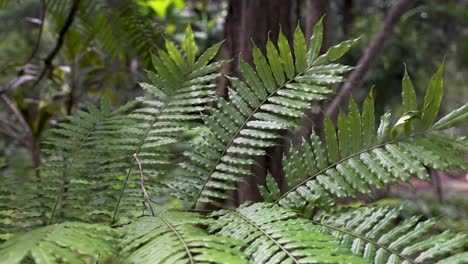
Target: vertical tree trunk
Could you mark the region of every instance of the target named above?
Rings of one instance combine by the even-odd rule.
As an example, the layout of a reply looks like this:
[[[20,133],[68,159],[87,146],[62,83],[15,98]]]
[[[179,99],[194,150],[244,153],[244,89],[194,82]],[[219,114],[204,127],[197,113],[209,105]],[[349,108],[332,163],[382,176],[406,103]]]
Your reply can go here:
[[[353,0],[343,0],[342,15],[343,16],[342,23],[343,34],[346,38],[349,37],[352,31],[352,26],[354,22],[354,16],[352,11],[353,5]]]
[[[229,0],[228,5],[228,12],[225,23],[225,29],[224,36],[225,40],[224,49],[224,58],[234,60],[223,68],[223,73],[232,76],[240,77],[239,62],[240,58],[251,64],[253,63],[252,53],[253,43],[264,51],[265,46],[269,35],[273,42],[277,40],[278,32],[282,31],[288,39],[292,39],[292,29],[295,25],[291,23],[291,16],[294,6],[290,0]],[[256,185],[264,182],[265,177],[267,170],[270,170],[276,179],[281,183],[282,173],[280,166],[282,149],[281,147],[275,147],[268,150],[267,157],[258,158],[258,165],[253,168],[255,177],[247,177],[244,183],[239,184],[238,190],[233,193],[233,199],[232,203],[237,205],[247,200],[257,201],[261,199]],[[220,84],[219,93],[227,98],[228,90],[228,81],[224,79]]]
[[[224,28],[224,58],[234,60],[223,68],[223,73],[232,76],[240,76],[239,63],[240,58],[250,63],[253,63],[252,54],[253,43],[263,51],[269,35],[273,41],[276,41],[280,28],[289,40],[292,34],[291,13],[291,1],[287,0],[229,0],[228,11]],[[223,95],[227,95],[227,81],[223,79],[219,92]]]

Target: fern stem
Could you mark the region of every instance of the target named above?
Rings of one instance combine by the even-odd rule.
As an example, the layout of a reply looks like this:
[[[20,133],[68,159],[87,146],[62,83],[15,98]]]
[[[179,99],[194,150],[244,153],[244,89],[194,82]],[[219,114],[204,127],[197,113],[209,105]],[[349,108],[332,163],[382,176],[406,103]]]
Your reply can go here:
[[[276,200],[275,199],[274,204],[276,204],[290,193],[294,191],[301,186],[306,184],[309,181],[315,178],[321,174],[334,167],[341,163],[361,154],[386,145],[395,143],[423,134],[430,132],[432,130],[426,130],[426,131],[413,134],[413,135],[408,136],[398,139],[383,143],[363,150],[353,154],[338,161],[332,164],[321,170],[309,177],[297,184],[293,187],[287,191]]]
[[[127,173],[118,199],[112,216],[111,224],[114,224],[117,213],[123,196],[124,191],[126,187],[131,174],[133,170],[133,167],[135,163],[135,159],[133,158],[132,157],[129,168]],[[136,150],[133,155],[138,155],[140,152],[144,143],[152,128],[162,113],[169,103],[170,99],[168,98],[164,104],[158,112],[155,117],[152,121],[150,125],[145,132],[145,133]]]
[[[61,49],[64,43],[66,34],[72,26],[73,22],[78,11],[81,0],[74,0],[71,6],[70,11],[67,16],[64,26],[60,30],[56,45],[53,49],[47,56],[44,60],[44,67],[36,80],[30,88],[32,91],[53,68],[53,63],[52,65],[53,60],[57,55]]]
[[[344,233],[351,236],[355,237],[372,244],[389,252],[410,263],[415,263],[413,260],[403,255],[397,251],[376,242],[365,237],[336,227],[322,223],[312,220],[311,221],[313,224],[322,226],[336,231]]]
[[[176,235],[180,241],[183,245],[185,249],[190,260],[190,263],[194,264],[193,256],[192,256],[187,244],[185,242],[181,236],[175,228],[161,215],[159,217]]]
[[[253,226],[274,243],[284,252],[292,259],[294,263],[299,264],[300,262],[285,248],[276,240],[267,233],[259,226],[257,224],[253,222],[249,219],[245,217],[241,214],[236,211],[230,211],[234,214],[251,225]]]

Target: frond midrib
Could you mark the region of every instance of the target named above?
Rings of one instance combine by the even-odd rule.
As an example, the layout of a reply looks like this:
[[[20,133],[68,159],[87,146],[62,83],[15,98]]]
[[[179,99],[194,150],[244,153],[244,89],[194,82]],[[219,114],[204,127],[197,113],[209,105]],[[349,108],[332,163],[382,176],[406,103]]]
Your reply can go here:
[[[399,257],[404,260],[414,264],[415,263],[417,263],[411,259],[392,249],[388,247],[370,239],[355,233],[338,228],[331,225],[328,225],[317,221],[311,220],[313,224],[322,226],[331,229],[335,231],[341,232],[354,237],[365,241],[385,250]]]
[[[161,215],[159,217],[163,222],[165,225],[169,227],[174,234],[176,234],[177,237],[184,247],[186,251],[191,264],[194,264],[194,260],[192,255],[187,244],[177,230]]]
[[[380,148],[387,145],[392,144],[408,139],[418,136],[423,135],[432,131],[432,129],[430,129],[425,131],[416,133],[411,135],[379,144],[362,150],[333,163],[325,168],[317,172],[299,183],[287,191],[276,200],[274,202],[275,205],[289,194],[293,192],[298,188],[304,185],[311,180],[315,179],[316,177],[330,169],[342,163],[363,153],[370,151],[374,149]]]
[[[244,221],[253,226],[258,230],[265,236],[274,243],[294,261],[294,263],[299,264],[300,262],[285,248],[272,237],[267,233],[259,226],[255,223],[253,222],[249,219],[245,217],[241,214],[236,211],[230,211],[230,213],[231,213],[242,219]]]
[[[201,196],[212,176],[216,169],[216,167],[220,162],[222,158],[226,154],[227,150],[232,144],[239,134],[244,128],[246,125],[253,117],[264,103],[266,103],[268,99],[276,94],[279,90],[283,88],[288,84],[294,81],[295,78],[302,75],[314,66],[310,66],[309,68],[304,69],[304,71],[298,74],[291,78],[283,84],[279,86],[276,90],[271,93],[262,101],[260,103],[245,120],[243,123],[235,133],[223,150],[218,158],[215,162],[210,171],[208,176],[204,182],[194,201],[194,204],[191,209],[195,209]]]

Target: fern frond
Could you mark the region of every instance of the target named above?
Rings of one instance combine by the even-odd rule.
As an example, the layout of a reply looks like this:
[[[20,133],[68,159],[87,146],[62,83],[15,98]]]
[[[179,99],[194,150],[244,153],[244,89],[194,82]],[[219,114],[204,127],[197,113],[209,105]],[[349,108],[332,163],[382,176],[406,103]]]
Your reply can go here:
[[[275,145],[275,140],[281,137],[282,130],[295,128],[303,115],[303,111],[308,108],[310,100],[326,100],[326,95],[332,93],[326,86],[339,82],[343,79],[340,75],[350,70],[350,67],[339,64],[329,64],[348,50],[355,40],[342,43],[332,48],[325,54],[318,58],[307,61],[306,48],[303,34],[298,26],[294,35],[294,60],[291,48],[285,36],[280,32],[277,48],[269,39],[266,49],[266,58],[258,48],[254,46],[253,55],[255,66],[255,70],[245,61],[240,61],[240,69],[245,79],[245,83],[237,78],[229,78],[233,87],[229,94],[230,98],[229,102],[219,97],[216,98],[217,108],[209,110],[209,114],[201,117],[209,131],[201,134],[204,143],[194,146],[194,150],[185,154],[191,162],[182,163],[181,167],[186,170],[186,174],[168,183],[178,197],[191,203],[194,207],[201,203],[216,203],[220,200],[230,197],[224,191],[236,188],[234,183],[242,181],[242,176],[251,173],[244,165],[254,164],[253,156],[260,156],[265,154],[265,148]],[[315,51],[309,49],[309,53]]]
[[[95,263],[100,260],[104,260],[112,256],[115,252],[115,247],[116,243],[113,230],[105,226],[69,222],[67,223],[50,225],[36,229],[27,233],[10,240],[0,245],[0,254],[2,257],[0,263],[10,264],[19,263],[30,263],[28,260],[34,263],[82,263],[91,262]]]
[[[398,217],[401,210],[389,207],[371,207],[367,208],[354,208],[329,215],[317,214],[311,222],[318,227],[320,231],[331,234],[336,237],[340,244],[350,249],[354,253],[374,263],[435,263],[462,263],[456,261],[450,262],[450,258],[460,258],[456,255],[468,244],[468,236],[451,231],[446,231],[435,235],[431,228],[436,224],[436,219],[421,220],[417,217],[412,217],[403,221],[398,221]],[[448,256],[447,260],[441,259]]]
[[[44,142],[48,147],[43,152],[49,157],[44,170],[44,174],[50,176],[47,178],[53,178],[51,185],[44,185],[49,191],[43,193],[43,205],[50,208],[48,211],[50,224],[56,216],[61,219],[84,220],[88,220],[89,215],[82,213],[96,210],[90,204],[97,199],[94,195],[100,195],[96,192],[89,195],[83,195],[85,190],[93,190],[103,179],[95,176],[96,167],[100,164],[97,161],[105,154],[106,150],[99,147],[104,145],[102,134],[107,130],[108,124],[132,108],[134,104],[130,103],[115,111],[111,111],[108,98],[104,97],[101,104],[101,110],[93,105],[89,105],[87,111],[80,111],[71,116],[69,122],[59,124],[56,128],[49,130],[49,135]]]
[[[129,50],[133,52],[144,59],[146,65],[150,65],[151,60],[149,51],[156,50],[164,46],[163,31],[160,25],[154,23],[140,12],[138,4],[131,1],[124,1],[116,3],[100,0],[82,0],[80,6],[80,11],[77,15],[78,23],[74,26],[83,38],[83,46],[87,46],[86,44],[92,42],[105,51],[113,57],[119,56],[124,57]],[[47,3],[48,14],[52,14],[60,28],[68,11],[71,2],[64,1],[50,0]]]
[[[276,205],[261,203],[250,205],[243,205],[235,211],[219,211],[212,214],[219,218],[210,225],[210,230],[218,235],[230,237],[243,240],[247,246],[244,251],[251,259],[252,263],[367,263],[362,259],[352,255],[349,251],[334,243],[334,237],[314,231],[314,227],[308,220],[300,218],[293,212]]]
[[[387,184],[394,184],[399,181],[410,182],[411,174],[425,181],[430,180],[425,167],[441,170],[450,170],[456,168],[468,168],[467,162],[460,156],[467,153],[467,142],[465,137],[455,136],[449,136],[438,131],[466,121],[467,106],[463,106],[447,116],[431,128],[426,128],[427,116],[434,115],[432,107],[421,110],[422,115],[418,113],[413,96],[414,92],[408,82],[408,77],[406,73],[403,82],[403,100],[406,111],[390,130],[389,114],[383,115],[379,128],[375,132],[374,105],[372,94],[365,100],[361,113],[356,103],[351,101],[348,114],[340,112],[336,128],[328,117],[324,120],[325,142],[321,141],[317,135],[312,134],[309,140],[305,140],[298,146],[293,146],[283,161],[284,168],[288,184],[291,188],[285,193],[274,197],[270,195],[264,198],[268,201],[274,201],[283,206],[300,209],[312,204],[326,206],[333,202],[329,197],[355,197],[360,193],[371,194],[372,188],[382,189]],[[442,73],[439,69],[430,84],[426,98],[441,97],[442,89]],[[440,104],[440,99],[435,99],[434,105]],[[439,94],[437,96],[429,95],[433,93]],[[326,146],[327,153],[323,152]]]
[[[213,219],[205,218],[195,213],[183,212],[168,212],[160,214],[156,217],[148,217],[140,218],[119,230],[122,236],[121,243],[125,263],[201,263],[205,262],[216,263],[248,263],[240,248],[244,245],[241,241],[226,237],[210,235],[204,230],[196,226],[206,226],[214,221]]]
[[[218,51],[221,43],[216,44],[202,54],[195,61],[195,44],[192,30],[188,26],[182,54],[172,41],[166,41],[166,51],[160,49],[158,56],[152,55],[153,64],[156,72],[148,72],[148,77],[152,84],[145,83],[141,84],[147,95],[138,99],[143,106],[132,113],[128,117],[136,122],[132,126],[121,129],[122,136],[114,140],[110,149],[116,152],[124,150],[112,160],[113,166],[102,170],[103,174],[113,177],[121,176],[125,172],[124,181],[113,210],[113,221],[117,215],[121,202],[124,198],[124,192],[134,178],[139,182],[139,176],[133,156],[137,155],[141,162],[144,176],[150,179],[163,178],[171,165],[176,163],[181,159],[172,153],[168,152],[168,147],[172,144],[183,141],[182,132],[194,126],[194,121],[200,118],[199,113],[205,110],[207,104],[213,100],[216,84],[211,84],[219,75],[218,71],[225,61],[210,63]],[[139,193],[139,188],[131,188],[128,192],[133,196]],[[128,200],[129,205],[135,204],[134,200]]]

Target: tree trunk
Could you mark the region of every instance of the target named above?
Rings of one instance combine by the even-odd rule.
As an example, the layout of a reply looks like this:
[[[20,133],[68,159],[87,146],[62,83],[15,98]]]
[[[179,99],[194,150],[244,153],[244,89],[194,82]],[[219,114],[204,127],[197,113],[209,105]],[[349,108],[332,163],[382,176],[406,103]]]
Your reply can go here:
[[[342,15],[343,16],[342,23],[343,34],[347,39],[351,34],[352,30],[352,26],[354,22],[354,16],[352,11],[353,7],[353,0],[343,0]]]
[[[372,64],[377,58],[384,48],[384,45],[392,35],[394,29],[401,17],[411,6],[416,1],[412,0],[401,0],[393,6],[389,11],[378,32],[375,34],[363,55],[360,59],[354,71],[350,75],[342,86],[337,96],[328,107],[326,111],[326,114],[333,119],[336,119],[337,114],[340,107],[344,109],[348,103],[351,90],[354,88],[358,87],[366,75]]]
[[[268,37],[275,42],[281,29],[288,39],[292,40],[292,29],[295,25],[290,22],[292,22],[291,15],[295,10],[291,0],[229,0],[228,5],[228,12],[225,23],[225,29],[224,36],[225,40],[224,47],[224,58],[234,60],[226,65],[222,70],[224,74],[231,76],[241,77],[239,66],[239,59],[242,59],[251,64],[253,63],[252,53],[253,43],[258,47],[264,51]],[[270,170],[280,184],[283,176],[281,168],[282,147],[275,147],[267,151],[267,157],[262,157],[258,159],[258,165],[252,168],[255,178],[251,176],[247,176],[244,182],[238,185],[238,190],[233,192],[233,199],[230,203],[237,205],[247,200],[257,201],[261,199],[256,185],[264,183],[267,170]],[[219,94],[227,98],[228,92],[228,81],[224,79],[220,82]],[[279,142],[281,146],[283,142]]]

